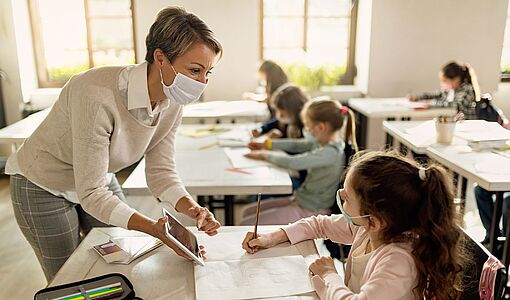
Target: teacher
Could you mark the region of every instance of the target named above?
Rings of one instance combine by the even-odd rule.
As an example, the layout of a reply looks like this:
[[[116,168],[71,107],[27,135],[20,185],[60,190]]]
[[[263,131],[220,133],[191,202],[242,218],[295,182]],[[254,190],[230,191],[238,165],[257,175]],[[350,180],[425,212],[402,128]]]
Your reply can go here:
[[[216,234],[220,224],[207,209],[199,206],[186,190],[177,173],[174,159],[176,130],[181,122],[183,106],[198,99],[207,85],[209,73],[222,54],[222,47],[209,28],[201,19],[181,8],[169,7],[160,11],[146,38],[146,61],[138,65],[95,68],[74,76],[66,83],[50,113],[32,135],[7,162],[6,173],[10,175],[10,187],[15,216],[21,230],[33,249],[41,265],[47,280],[51,280],[80,242],[80,236],[84,236],[92,227],[111,225],[147,233],[161,240],[181,256],[186,255],[165,236],[166,217],[155,221],[125,204],[125,198],[114,173],[136,162],[145,156],[147,184],[154,197],[171,204],[178,211],[195,220],[198,228],[210,235]]]

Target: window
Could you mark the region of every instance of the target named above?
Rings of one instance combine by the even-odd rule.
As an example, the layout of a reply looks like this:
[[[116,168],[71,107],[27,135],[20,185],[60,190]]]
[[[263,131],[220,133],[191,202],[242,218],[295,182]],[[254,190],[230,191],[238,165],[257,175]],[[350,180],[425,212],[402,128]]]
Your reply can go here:
[[[29,0],[31,21],[38,78],[40,87],[61,87],[73,74],[96,66],[122,64],[130,64],[135,62],[134,41],[132,18],[132,0]]]
[[[504,42],[502,52],[501,68],[502,72],[502,81],[509,82],[510,82],[510,5],[509,5],[507,14],[507,18],[505,31]]]
[[[288,73],[292,81],[309,88],[315,89],[325,85],[336,85],[340,83],[340,77],[344,74],[344,83],[352,84],[353,77],[354,59],[355,22],[357,7],[356,1],[348,0],[261,0],[261,21],[262,25],[261,32],[261,58],[273,60],[283,66]]]

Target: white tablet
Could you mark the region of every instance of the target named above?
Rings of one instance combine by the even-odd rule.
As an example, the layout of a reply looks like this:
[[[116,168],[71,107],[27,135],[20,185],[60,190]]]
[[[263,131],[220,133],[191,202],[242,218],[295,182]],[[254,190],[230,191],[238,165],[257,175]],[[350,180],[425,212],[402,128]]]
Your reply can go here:
[[[163,216],[168,216],[168,221],[166,225],[166,229],[167,237],[176,245],[188,255],[196,262],[204,267],[204,261],[201,255],[196,236],[189,230],[184,226],[173,216],[164,208],[162,209]]]

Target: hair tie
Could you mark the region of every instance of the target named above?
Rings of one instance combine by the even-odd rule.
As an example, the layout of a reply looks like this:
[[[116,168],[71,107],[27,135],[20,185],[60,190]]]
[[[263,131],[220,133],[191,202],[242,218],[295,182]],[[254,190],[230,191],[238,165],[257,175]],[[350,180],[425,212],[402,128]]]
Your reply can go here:
[[[348,114],[348,110],[349,110],[347,106],[342,106],[341,109],[341,115],[346,115]]]
[[[422,167],[419,167],[419,171],[418,172],[419,178],[423,181],[427,180],[426,179],[426,169]]]

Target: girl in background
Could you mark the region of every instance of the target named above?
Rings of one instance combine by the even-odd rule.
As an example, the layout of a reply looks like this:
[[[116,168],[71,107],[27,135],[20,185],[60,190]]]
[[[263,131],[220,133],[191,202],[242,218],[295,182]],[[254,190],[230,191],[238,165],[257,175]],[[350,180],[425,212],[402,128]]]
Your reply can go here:
[[[453,61],[443,66],[439,74],[441,88],[442,89],[434,92],[424,93],[420,95],[413,95],[408,98],[412,101],[435,99],[437,106],[457,106],[458,113],[462,113],[464,119],[477,119],[477,115],[475,109],[476,103],[480,98],[480,92],[476,76],[472,67],[468,64],[464,64]]]
[[[345,161],[344,152],[344,141],[339,134],[346,120],[346,141],[355,139],[355,129],[353,113],[347,108],[332,100],[321,100],[307,103],[302,113],[304,123],[307,130],[303,139],[280,139],[263,143],[250,143],[249,148],[254,150],[246,155],[250,158],[269,161],[281,167],[293,170],[307,170],[307,176],[302,185],[290,196],[264,200],[261,204],[260,220],[259,224],[285,224],[296,221],[304,217],[321,214],[328,214],[335,201],[335,192],[339,185]],[[256,202],[244,211],[242,225],[252,225],[255,221]],[[272,152],[266,150],[282,150],[286,152]]]
[[[266,103],[270,112],[270,119],[264,123],[261,127],[252,130],[252,134],[254,137],[258,137],[269,132],[273,129],[277,129],[282,132],[286,131],[285,125],[280,123],[275,116],[275,112],[272,106],[273,97],[287,87],[291,85],[285,72],[279,65],[272,61],[266,60],[260,65],[258,72],[258,76],[262,81],[266,83],[265,90],[266,90],[264,103]],[[252,94],[246,93],[243,98],[251,99],[254,98]]]

